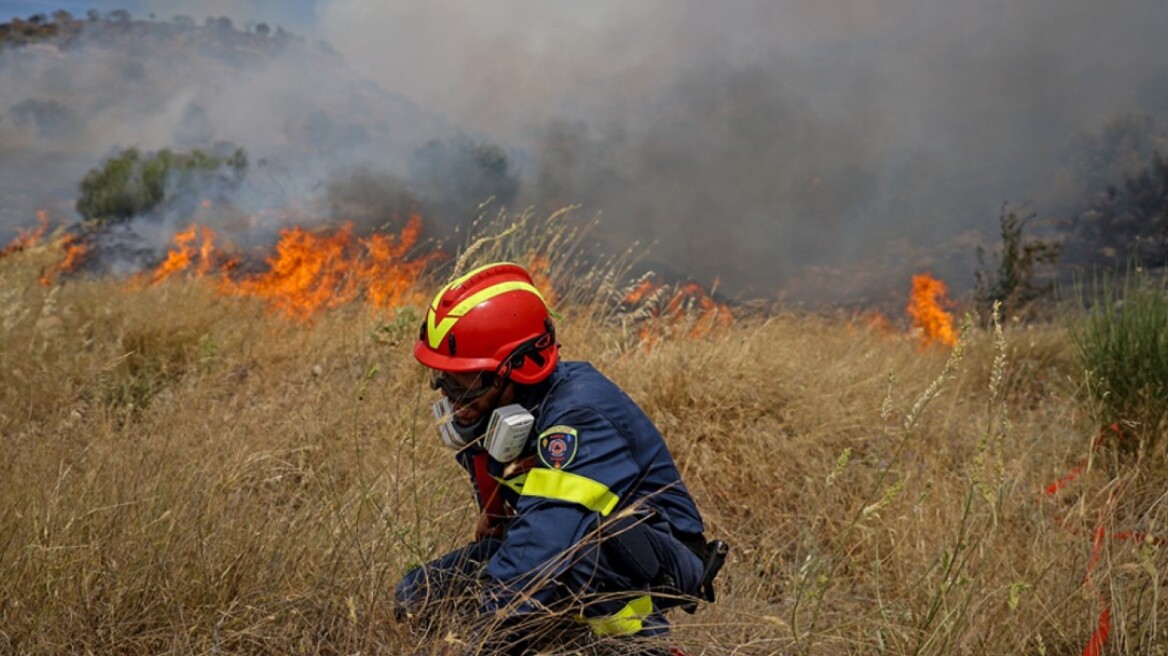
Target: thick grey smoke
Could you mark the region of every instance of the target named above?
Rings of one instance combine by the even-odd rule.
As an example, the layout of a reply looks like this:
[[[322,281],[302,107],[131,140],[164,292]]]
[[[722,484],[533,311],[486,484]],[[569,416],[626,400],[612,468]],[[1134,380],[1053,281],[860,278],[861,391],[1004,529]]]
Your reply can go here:
[[[1168,119],[1168,5],[1160,0],[1035,0],[1024,2],[937,0],[742,0],[730,3],[677,0],[479,3],[443,0],[422,3],[334,0],[318,6],[322,32],[366,75],[454,119],[521,146],[532,154],[524,188],[531,203],[579,202],[605,213],[613,237],[657,242],[655,258],[678,273],[721,279],[730,288],[767,296],[802,272],[845,288],[887,289],[889,279],[855,280],[860,272],[901,275],[913,268],[932,267],[962,288],[970,283],[974,241],[994,236],[1000,204],[1030,202],[1041,212],[1055,211],[1076,135],[1098,130],[1113,116],[1137,111]]]
[[[183,61],[158,62],[141,57],[53,67],[53,54],[14,65],[12,52],[0,53],[0,166],[15,176],[29,169],[8,157],[15,149],[51,160],[64,188],[118,144],[154,148],[211,137],[244,145],[255,158],[271,155],[279,184],[262,185],[244,210],[297,203],[339,174],[396,193],[438,196],[444,183],[473,193],[498,188],[514,191],[510,202],[550,208],[573,202],[603,213],[602,235],[614,242],[651,242],[656,265],[743,294],[871,298],[890,289],[899,297],[911,271],[930,268],[960,289],[971,284],[975,244],[994,240],[1000,204],[1029,202],[1042,214],[1058,211],[1075,195],[1076,140],[1124,114],[1145,113],[1163,128],[1168,120],[1168,5],[1161,0],[1027,0],[741,0],[731,3],[679,0],[565,2],[561,0],[385,2],[381,0],[322,0],[281,5],[257,0],[216,7],[237,22],[297,25],[307,36],[306,49],[322,38],[344,58],[286,57],[186,71]],[[124,101],[57,110],[50,106],[17,104],[81,96],[95,86],[124,89]],[[183,12],[203,21],[207,5],[177,1],[158,5],[159,17]],[[509,167],[486,176],[461,153],[480,163],[504,155]],[[18,124],[21,110],[47,125]],[[302,148],[310,163],[279,155]],[[73,130],[69,139],[47,137],[42,131]]]

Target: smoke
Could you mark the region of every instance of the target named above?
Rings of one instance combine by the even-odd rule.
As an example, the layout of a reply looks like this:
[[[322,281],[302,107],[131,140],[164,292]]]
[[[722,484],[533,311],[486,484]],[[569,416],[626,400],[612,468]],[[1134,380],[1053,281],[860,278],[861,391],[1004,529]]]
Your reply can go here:
[[[572,202],[603,215],[600,235],[618,248],[635,239],[649,245],[654,266],[747,296],[862,298],[907,287],[908,273],[929,267],[958,290],[971,285],[975,244],[994,240],[1001,203],[1029,203],[1042,214],[1059,211],[1082,190],[1069,182],[1081,134],[1098,132],[1116,116],[1141,112],[1162,127],[1168,122],[1167,5],[1160,0],[1033,0],[1027,2],[932,0],[741,0],[730,5],[689,0],[566,2],[562,0],[383,2],[376,0],[325,0],[278,3],[255,0],[214,6],[177,1],[150,6],[159,15],[228,15],[238,28],[259,23],[296,27],[307,37],[275,57],[255,57],[241,46],[232,57],[208,54],[195,65],[182,48],[99,50],[85,57],[0,51],[0,175],[27,167],[11,163],[15,151],[72,184],[113,148],[134,145],[144,149],[217,141],[234,142],[268,165],[254,169],[255,183],[235,201],[245,213],[322,198],[325,207],[344,207],[335,194],[383,197],[385,207],[432,206],[448,227],[473,205],[468,196],[492,192],[512,204],[551,208]],[[0,226],[15,221],[6,208]]]
[[[611,238],[656,243],[653,258],[676,273],[721,280],[726,288],[767,296],[811,266],[887,270],[865,290],[883,287],[912,268],[932,267],[962,289],[972,281],[973,242],[993,236],[1001,202],[1030,203],[1049,212],[1065,201],[1059,188],[1076,135],[1100,129],[1112,116],[1137,111],[1168,118],[1164,30],[1168,23],[1168,6],[1158,0],[991,2],[903,0],[760,0],[722,4],[686,0],[474,3],[446,0],[418,3],[335,0],[318,5],[321,32],[363,73],[465,126],[472,126],[531,153],[523,199],[538,204],[577,202],[604,213]]]
[[[58,37],[0,51],[0,217],[0,240],[32,222],[37,209],[48,209],[56,222],[80,220],[73,206],[86,173],[129,147],[148,155],[167,148],[179,152],[229,153],[243,147],[250,163],[243,178],[228,188],[213,184],[214,176],[194,179],[208,184],[171,185],[165,202],[99,236],[99,271],[131,271],[160,258],[174,234],[194,220],[212,227],[243,249],[273,242],[280,227],[354,222],[359,230],[400,227],[413,211],[433,209],[438,216],[470,211],[486,194],[512,201],[517,186],[503,151],[463,135],[437,115],[358,76],[329,45],[294,35],[262,22],[241,26],[225,15],[196,20],[175,7],[178,18],[147,22],[114,13],[107,19],[66,21]]]

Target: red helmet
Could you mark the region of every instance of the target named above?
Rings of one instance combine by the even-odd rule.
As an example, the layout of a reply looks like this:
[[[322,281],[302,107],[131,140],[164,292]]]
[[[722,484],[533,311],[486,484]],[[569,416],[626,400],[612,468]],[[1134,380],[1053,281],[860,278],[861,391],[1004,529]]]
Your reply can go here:
[[[476,269],[456,279],[440,290],[428,308],[414,352],[417,361],[431,369],[454,372],[488,371],[521,384],[532,384],[548,378],[557,361],[558,347],[548,306],[525,268],[513,263],[494,263]]]

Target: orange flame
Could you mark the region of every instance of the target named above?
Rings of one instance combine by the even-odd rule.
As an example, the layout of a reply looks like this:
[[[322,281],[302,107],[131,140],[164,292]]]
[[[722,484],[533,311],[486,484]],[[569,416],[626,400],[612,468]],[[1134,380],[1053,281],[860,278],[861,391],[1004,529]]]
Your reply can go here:
[[[47,212],[43,210],[39,210],[36,212],[38,220],[38,225],[33,228],[19,230],[17,236],[0,251],[0,258],[25,250],[39,243],[49,228],[49,221]]]
[[[865,315],[864,323],[868,329],[882,335],[890,335],[895,333],[896,331],[892,322],[887,316],[880,312],[873,310]]]
[[[700,284],[691,281],[677,285],[671,290],[651,277],[641,280],[622,300],[622,306],[635,310],[641,309],[649,320],[640,328],[639,335],[644,343],[656,344],[666,332],[675,331],[679,325],[688,324],[686,335],[698,339],[718,327],[729,327],[733,322],[733,315],[728,306],[715,300]]]
[[[219,289],[229,294],[265,298],[275,308],[291,316],[306,318],[320,308],[335,307],[350,301],[355,297],[354,280],[347,265],[348,258],[346,251],[352,239],[352,224],[347,224],[331,235],[313,233],[299,227],[283,230],[275,254],[267,259],[269,271],[237,282],[226,279]]]
[[[532,277],[533,281],[542,294],[547,305],[554,308],[558,301],[554,286],[551,280],[551,260],[545,255],[536,254],[531,256],[527,268]]]
[[[701,285],[695,282],[686,282],[678,287],[668,304],[667,314],[674,317],[679,317],[686,313],[697,312],[700,318],[705,319],[719,313],[721,318],[718,322],[724,325],[729,325],[731,317],[728,307],[714,300]]]
[[[436,259],[442,257],[442,253],[437,252],[411,260],[407,259],[409,253],[416,245],[421,235],[421,217],[415,214],[411,216],[399,235],[375,234],[361,242],[365,250],[365,255],[357,264],[356,282],[363,284],[365,297],[374,306],[380,308],[396,307],[404,302],[417,300],[421,297],[414,289],[414,285],[427,265]]]
[[[214,250],[214,231],[206,227],[194,225],[175,235],[173,241],[175,248],[169,251],[166,260],[150,274],[150,283],[157,285],[176,274],[187,270],[196,257],[200,262],[195,275],[201,277],[208,274],[212,270]],[[194,243],[200,240],[197,250]]]
[[[948,289],[945,283],[927,273],[913,275],[911,293],[907,311],[911,318],[913,326],[922,329],[921,340],[924,345],[938,342],[951,347],[957,345],[957,334],[953,326],[953,316],[943,308],[952,304],[947,297]]]
[[[420,256],[410,256],[421,236],[422,220],[417,214],[412,215],[399,234],[376,234],[366,237],[355,236],[352,223],[332,230],[311,230],[297,226],[282,231],[272,254],[265,259],[266,269],[252,273],[243,272],[239,259],[220,251],[221,237],[209,227],[193,224],[173,237],[173,243],[160,265],[132,280],[131,285],[158,285],[180,275],[192,278],[216,276],[215,291],[222,296],[252,297],[266,300],[270,308],[293,318],[308,319],[318,312],[361,300],[379,309],[426,301],[416,284],[427,266],[446,255],[439,251]],[[670,333],[698,337],[733,323],[732,311],[696,282],[668,286],[646,278],[621,303],[642,319],[641,336],[649,344]],[[40,282],[51,285],[57,274],[74,270],[91,250],[91,244],[70,235],[61,241],[66,253],[60,262],[45,272]],[[558,299],[551,277],[552,263],[546,255],[532,254],[527,267],[550,305]],[[25,244],[38,237],[22,235]]]
[[[623,303],[632,306],[638,305],[648,298],[654,292],[662,286],[656,283],[650,278],[642,279],[634,289],[629,292],[623,300]]]
[[[208,227],[194,226],[174,236],[172,248],[163,262],[148,275],[150,284],[158,284],[181,272],[195,278],[218,272],[217,293],[228,296],[256,297],[267,300],[272,308],[292,317],[307,319],[319,310],[338,307],[362,297],[374,307],[391,307],[415,300],[414,284],[427,264],[443,254],[437,253],[411,260],[406,257],[421,235],[421,218],[414,214],[399,235],[376,234],[363,238],[353,236],[353,225],[347,224],[334,231],[312,231],[299,227],[283,230],[274,252],[266,261],[268,270],[255,274],[232,277],[238,261],[220,256],[215,245],[216,233]]]
[[[85,261],[91,249],[90,244],[71,234],[61,238],[60,242],[65,253],[62,259],[45,270],[38,280],[39,284],[47,286],[54,284],[57,275],[74,271]]]

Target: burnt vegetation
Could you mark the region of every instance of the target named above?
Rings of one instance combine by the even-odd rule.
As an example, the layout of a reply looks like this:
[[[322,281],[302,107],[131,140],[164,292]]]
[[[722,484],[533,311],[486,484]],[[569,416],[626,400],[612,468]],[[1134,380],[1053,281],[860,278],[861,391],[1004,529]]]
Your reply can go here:
[[[1058,213],[1064,217],[1060,226],[1065,249],[1062,260],[1068,268],[1089,274],[1094,271],[1122,271],[1131,266],[1156,269],[1168,266],[1168,126],[1160,125],[1152,116],[1144,114],[1126,114],[1113,118],[1097,132],[1080,136],[1073,146],[1075,154],[1073,200]]]
[[[977,247],[974,302],[985,317],[993,302],[1001,302],[1007,317],[1048,316],[1062,289],[1064,298],[1085,281],[1105,274],[1122,297],[1124,272],[1168,270],[1168,133],[1148,115],[1134,114],[1113,118],[1099,132],[1080,136],[1073,145],[1071,184],[1062,203],[1042,219],[1034,209],[1019,210],[1003,204],[998,218],[1000,242],[991,248]]]
[[[1075,264],[1113,270],[1121,269],[1130,261],[1147,268],[1158,269],[1168,266],[1168,155],[1156,152],[1147,164],[1090,198],[1085,209],[1072,218],[1068,243],[1069,254]]]

